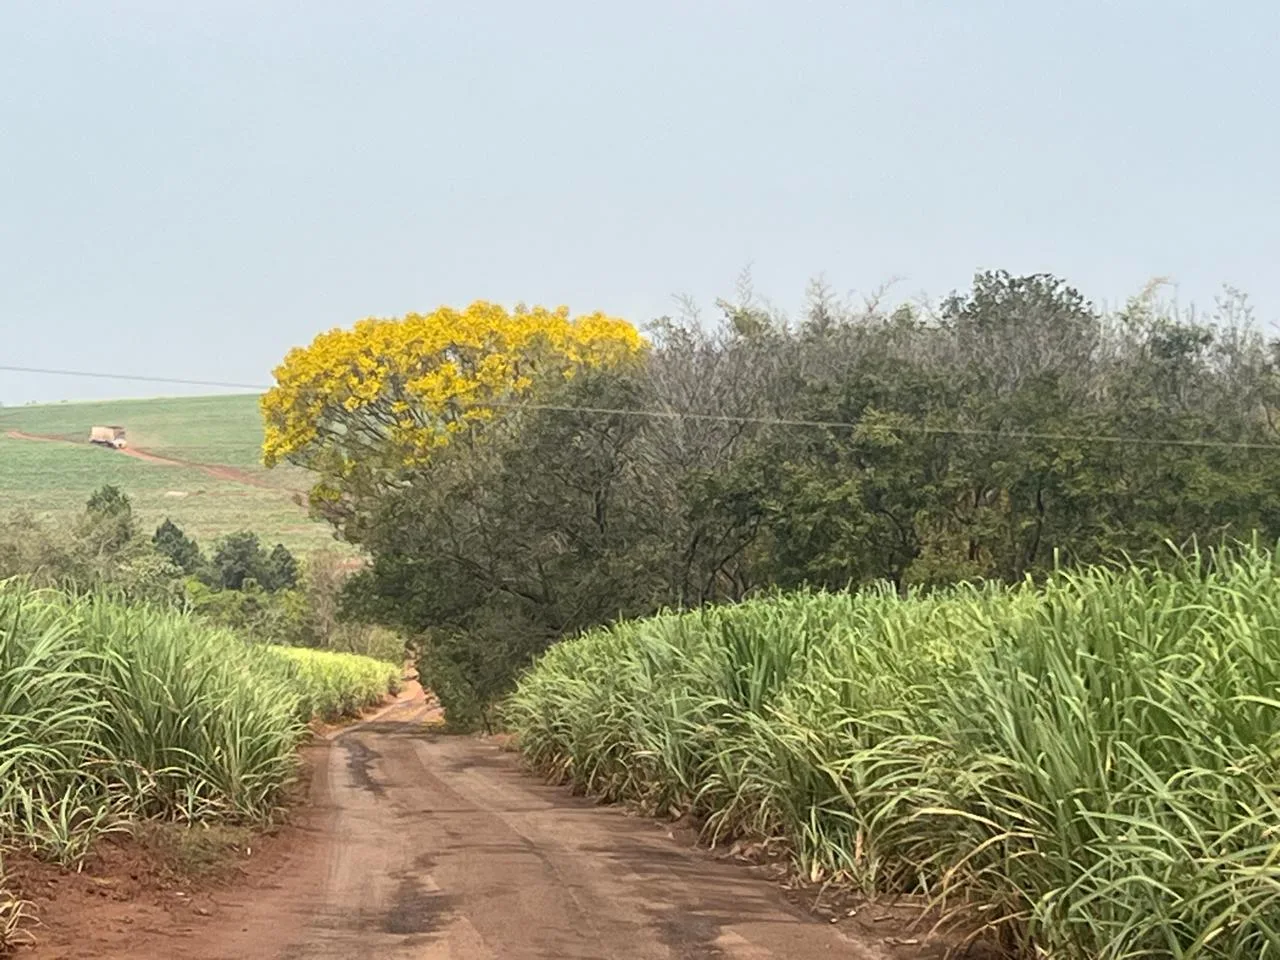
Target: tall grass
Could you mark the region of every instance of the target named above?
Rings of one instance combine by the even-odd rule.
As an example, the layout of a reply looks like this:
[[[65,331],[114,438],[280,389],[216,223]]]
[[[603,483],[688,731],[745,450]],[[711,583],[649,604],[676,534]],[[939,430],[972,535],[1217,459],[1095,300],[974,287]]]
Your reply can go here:
[[[308,718],[335,720],[356,715],[363,709],[379,702],[390,692],[398,691],[403,666],[353,653],[275,646],[266,649],[281,662],[299,698],[298,715]]]
[[[661,814],[693,813],[711,836],[784,840],[807,877],[855,885],[870,894],[922,893],[947,919],[981,928],[1016,953],[1053,958],[1280,958],[1280,568],[1272,553],[1255,548],[1177,559],[1163,569],[1094,569],[1057,575],[1042,587],[965,587],[902,599],[887,591],[795,595],[618,625],[554,647],[522,682],[508,709],[528,763],[585,791],[640,803]]]
[[[387,664],[351,655],[289,650],[246,643],[232,634],[171,611],[125,606],[104,597],[71,598],[56,592],[0,583],[0,846],[20,844],[67,863],[80,857],[97,834],[139,817],[253,820],[270,817],[296,765],[296,748],[314,711],[332,717],[377,701],[393,687],[400,671]]]
[[[0,582],[0,854],[17,846],[66,864],[79,860],[97,837],[143,818],[251,821],[270,818],[296,767],[296,748],[312,718],[335,719],[377,702],[396,687],[401,671],[394,665],[351,654],[261,646],[173,611],[127,606],[99,595],[75,599],[59,592],[35,590],[16,582]],[[0,954],[27,939],[27,904],[7,893],[0,860]]]

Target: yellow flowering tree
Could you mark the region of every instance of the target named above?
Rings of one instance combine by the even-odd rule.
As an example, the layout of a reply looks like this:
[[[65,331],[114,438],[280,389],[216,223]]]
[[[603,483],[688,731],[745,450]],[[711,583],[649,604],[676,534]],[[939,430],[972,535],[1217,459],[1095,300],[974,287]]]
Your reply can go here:
[[[362,320],[352,327],[323,332],[307,347],[293,349],[275,371],[276,384],[261,400],[265,423],[264,462],[269,466],[285,460],[317,472],[313,503],[334,503],[354,493],[377,488],[430,459],[432,453],[527,396],[541,384],[562,381],[581,369],[616,366],[636,357],[646,348],[643,338],[629,322],[599,313],[571,316],[568,309],[520,308],[512,311],[480,300],[461,310],[444,306],[430,313]]]

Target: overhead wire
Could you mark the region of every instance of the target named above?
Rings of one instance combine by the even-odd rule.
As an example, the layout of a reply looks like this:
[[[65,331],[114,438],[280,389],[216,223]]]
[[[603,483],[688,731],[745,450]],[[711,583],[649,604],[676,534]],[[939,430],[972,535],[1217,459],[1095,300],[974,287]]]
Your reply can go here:
[[[923,435],[1047,442],[1262,451],[1280,451],[1280,443],[1222,440],[1202,438],[1163,438],[1105,434],[1076,434],[1072,433],[933,426],[913,424],[882,424],[890,432]],[[475,405],[486,407],[607,416],[623,416],[676,421],[708,422],[804,429],[853,430],[865,426],[863,422],[799,418],[747,416],[667,409],[629,408],[525,402],[489,401]],[[0,371],[21,373],[264,391],[270,386],[240,382],[48,368],[0,364]],[[10,410],[4,413],[11,416],[19,411]]]
[[[906,424],[882,424],[883,428],[891,432],[963,437],[1058,442],[1087,442],[1157,446],[1200,447],[1280,451],[1280,444],[1189,438],[1153,438],[1100,434],[1083,434],[934,426]],[[865,424],[859,422],[793,418],[773,418],[629,408],[616,408],[493,401],[480,406],[568,413],[583,413],[614,416],[636,416],[657,419],[686,420],[783,427],[833,429],[857,429]]]
[[[263,390],[270,389],[260,384],[249,384],[223,381],[144,375],[125,374],[110,372],[96,372],[34,367],[0,364],[0,371],[30,374],[50,375],[130,381],[202,386],[238,389]]]

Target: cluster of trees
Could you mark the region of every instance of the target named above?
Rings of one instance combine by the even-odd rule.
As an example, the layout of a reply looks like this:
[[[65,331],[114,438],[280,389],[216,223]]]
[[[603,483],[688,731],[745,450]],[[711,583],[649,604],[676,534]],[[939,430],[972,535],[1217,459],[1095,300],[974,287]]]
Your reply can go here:
[[[181,604],[189,599],[192,589],[273,594],[297,588],[300,577],[299,561],[281,544],[265,550],[256,534],[243,530],[220,539],[208,557],[197,542],[168,518],[149,536],[142,530],[128,494],[112,484],[92,492],[78,521],[64,526],[45,525],[28,514],[12,514],[0,526],[0,577],[23,576],[38,584],[67,587],[76,590],[110,589],[138,602]]]
[[[348,609],[423,638],[423,671],[461,723],[485,719],[485,706],[506,689],[516,668],[558,638],[609,620],[806,585],[834,590],[878,580],[906,589],[966,580],[1035,577],[1056,564],[1152,556],[1166,544],[1280,534],[1279,346],[1253,328],[1245,299],[1229,290],[1209,317],[1171,307],[1154,285],[1117,312],[1103,312],[1056,276],[992,273],[936,306],[844,305],[818,284],[799,320],[787,320],[744,295],[721,306],[719,323],[662,320],[646,344],[612,352],[604,362],[580,363],[555,343],[528,342],[525,379],[482,397],[438,390],[419,404],[407,379],[378,377],[375,344],[354,342],[330,364],[359,374],[344,380],[340,426],[311,391],[305,411],[276,393],[275,416],[285,407],[314,424],[304,451],[281,455],[322,472],[315,507],[374,559],[345,589]],[[464,395],[474,416],[453,423],[421,456],[405,456],[387,410],[428,431]],[[444,349],[429,358],[460,381],[487,362],[483,348]]]
[[[318,552],[303,564],[281,543],[268,549],[252,531],[235,532],[217,540],[208,556],[196,540],[167,518],[150,536],[141,529],[129,496],[115,486],[105,486],[92,493],[78,522],[56,527],[24,514],[15,514],[0,522],[0,580],[18,575],[35,584],[82,592],[105,589],[132,602],[181,607],[259,641],[345,650],[399,662],[403,655],[404,641],[386,629],[345,621],[338,612],[338,595],[350,571],[342,558],[331,552]]]
[[[206,559],[198,543],[167,518],[157,529],[152,537],[152,545],[157,552],[168,558],[175,568],[188,575],[196,577],[211,588],[236,591],[251,591],[257,587],[269,593],[297,587],[299,576],[299,563],[284,545],[278,543],[269,551],[264,548],[256,534],[249,531],[236,532],[219,540],[211,557]]]

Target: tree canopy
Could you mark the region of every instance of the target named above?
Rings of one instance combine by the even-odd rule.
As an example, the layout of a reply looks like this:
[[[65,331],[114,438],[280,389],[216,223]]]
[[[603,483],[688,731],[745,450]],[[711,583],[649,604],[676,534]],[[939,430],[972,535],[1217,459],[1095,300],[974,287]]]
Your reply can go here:
[[[152,543],[156,550],[186,574],[193,574],[198,572],[204,564],[204,557],[197,542],[167,517],[153,534]]]
[[[564,313],[506,313],[488,305],[374,326],[326,336],[281,367],[282,385],[267,398],[268,453],[317,470],[317,509],[368,550],[374,562],[347,587],[348,606],[420,637],[438,637],[432,667],[452,688],[493,693],[513,668],[559,637],[612,619],[802,586],[836,589],[881,580],[903,590],[964,580],[1036,578],[1056,564],[1156,555],[1167,544],[1280,535],[1280,453],[1274,415],[1280,404],[1280,347],[1255,330],[1245,298],[1229,291],[1209,316],[1174,308],[1152,286],[1117,312],[1102,311],[1058,277],[989,272],[936,306],[849,306],[816,285],[802,317],[782,318],[746,294],[721,306],[721,323],[663,319],[645,342],[628,326],[596,315],[581,328],[590,346],[566,346],[579,323]],[[424,371],[417,381],[391,370]],[[329,372],[301,376],[314,363]]]
[[[337,329],[319,335],[309,346],[291,351],[275,372],[276,384],[261,401],[265,422],[264,460],[269,466],[284,459],[316,471],[313,503],[327,505],[330,515],[350,520],[360,498],[395,484],[403,473],[426,461],[454,437],[494,417],[495,406],[528,397],[537,385],[571,377],[577,370],[617,365],[641,353],[645,343],[632,325],[599,312],[573,317],[566,308],[505,308],[479,300],[461,311],[444,306],[428,314],[410,314],[398,319],[365,319],[349,329]]]
[[[270,592],[293,588],[297,584],[299,569],[296,559],[281,543],[269,551],[264,548],[256,534],[247,530],[227,535],[217,543],[210,564],[210,577],[213,585],[225,590],[240,591],[251,581],[263,590]]]

